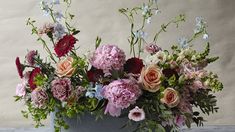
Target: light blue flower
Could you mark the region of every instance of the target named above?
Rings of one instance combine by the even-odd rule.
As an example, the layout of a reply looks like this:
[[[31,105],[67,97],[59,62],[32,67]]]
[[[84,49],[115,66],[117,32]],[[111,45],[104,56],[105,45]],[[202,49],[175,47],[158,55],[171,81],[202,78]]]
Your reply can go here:
[[[58,21],[59,21],[64,17],[62,13],[60,11],[56,11],[54,14],[55,19]]]
[[[51,0],[51,3],[55,5],[59,5],[60,4],[60,0]]]
[[[188,40],[184,37],[182,37],[178,39],[179,46],[182,48],[186,48],[190,45],[188,45]]]
[[[40,7],[43,11],[44,12],[44,16],[48,16],[50,12],[50,10],[49,3],[43,0],[40,2]]]
[[[103,86],[102,85],[98,85],[98,84],[94,87],[96,88],[90,87],[88,88],[86,93],[85,96],[91,98],[97,98],[99,100],[103,99],[103,97],[101,93],[102,93]]]
[[[148,34],[145,32],[141,30],[137,30],[139,31],[134,32],[134,36],[137,38],[139,38],[146,39],[146,38]]]
[[[54,27],[54,37],[58,40],[62,38],[65,33],[65,29],[63,25],[59,23],[56,23]]]
[[[96,93],[95,91],[95,97],[99,100],[103,99],[103,97],[101,93],[102,93],[103,87],[102,85],[96,85],[95,88]]]

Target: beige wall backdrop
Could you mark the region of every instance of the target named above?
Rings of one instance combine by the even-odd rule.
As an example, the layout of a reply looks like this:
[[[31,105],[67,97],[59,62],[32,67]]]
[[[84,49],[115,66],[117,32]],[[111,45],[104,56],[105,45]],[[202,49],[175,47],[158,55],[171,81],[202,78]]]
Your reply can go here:
[[[175,43],[180,36],[188,37],[193,33],[194,19],[197,16],[203,16],[209,25],[208,29],[211,43],[211,55],[217,55],[221,57],[221,59],[213,65],[209,66],[209,69],[218,73],[225,87],[224,91],[218,94],[218,104],[220,108],[220,112],[207,118],[209,124],[235,125],[235,77],[235,51],[235,0],[159,0],[159,6],[161,13],[152,20],[152,26],[147,27],[149,34],[159,30],[159,26],[180,13],[185,13],[187,17],[187,22],[182,24],[180,28],[176,30],[173,26],[169,28],[168,32],[161,35],[158,44],[164,48],[169,49],[171,43]],[[48,22],[47,18],[42,16],[42,13],[39,8],[39,0],[0,0],[0,127],[16,127],[31,126],[32,122],[33,121],[24,119],[21,115],[20,110],[23,109],[23,103],[14,103],[15,86],[19,81],[14,63],[15,57],[19,55],[22,59],[28,50],[33,49],[37,49],[42,53],[44,53],[40,44],[36,42],[35,37],[31,36],[29,27],[25,26],[26,20],[29,16],[41,23]],[[82,32],[78,35],[80,48],[79,52],[83,53],[88,50],[93,48],[95,39],[97,35],[101,36],[103,39],[103,43],[107,43],[116,44],[128,52],[128,46],[127,37],[129,33],[129,25],[125,17],[118,13],[118,9],[122,7],[131,7],[141,3],[145,0],[73,0],[72,12],[77,14],[76,20],[77,20],[76,24]],[[205,45],[200,41],[194,45],[197,49],[201,49]]]

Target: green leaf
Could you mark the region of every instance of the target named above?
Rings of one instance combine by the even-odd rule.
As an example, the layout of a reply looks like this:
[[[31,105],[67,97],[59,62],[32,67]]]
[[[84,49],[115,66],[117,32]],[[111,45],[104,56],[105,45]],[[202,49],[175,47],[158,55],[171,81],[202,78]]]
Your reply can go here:
[[[102,41],[100,37],[97,36],[96,40],[95,49],[96,49],[100,46],[101,42]]]

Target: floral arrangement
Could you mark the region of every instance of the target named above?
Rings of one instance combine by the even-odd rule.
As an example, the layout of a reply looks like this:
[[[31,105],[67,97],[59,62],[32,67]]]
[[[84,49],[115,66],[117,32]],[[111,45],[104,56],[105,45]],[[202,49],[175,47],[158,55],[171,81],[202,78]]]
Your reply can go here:
[[[59,1],[41,0],[41,6],[46,16],[52,17],[52,22],[45,23],[41,28],[35,26],[36,21],[28,18],[27,25],[32,27],[32,34],[37,35],[37,41],[41,42],[48,55],[47,59],[42,59],[38,51],[34,50],[29,51],[25,58],[24,63],[21,63],[19,57],[16,58],[16,64],[19,75],[22,81],[16,88],[16,101],[23,100],[28,109],[21,112],[27,119],[30,115],[36,123],[36,127],[42,126],[41,121],[47,118],[51,112],[56,112],[55,124],[55,131],[59,131],[63,128],[68,129],[69,127],[62,117],[67,117],[71,118],[88,112],[98,118],[102,118],[105,114],[115,117],[128,117],[129,121],[124,126],[128,126],[132,124],[136,125],[136,131],[179,131],[182,126],[190,127],[193,122],[199,126],[203,125],[204,120],[198,111],[193,110],[194,107],[199,108],[201,112],[208,115],[217,111],[216,98],[213,94],[223,89],[223,85],[218,79],[217,75],[205,69],[207,65],[217,60],[219,57],[208,57],[210,50],[206,23],[202,17],[197,17],[195,29],[190,39],[182,38],[172,46],[170,51],[162,49],[157,41],[160,34],[167,31],[167,28],[172,25],[178,27],[180,23],[185,21],[185,15],[180,15],[171,20],[166,24],[162,24],[160,29],[154,36],[153,40],[147,39],[146,26],[151,24],[151,18],[160,13],[156,0],[150,0],[142,5],[132,8],[123,8],[118,11],[125,15],[128,19],[130,23],[130,35],[128,39],[130,46],[130,57],[128,57],[124,51],[116,45],[108,44],[101,44],[101,38],[97,37],[95,45],[95,50],[88,55],[79,55],[77,51],[79,48],[78,39],[75,37],[80,31],[70,24],[75,16],[68,11],[71,4],[70,0]],[[199,38],[203,38],[206,44],[206,48],[203,52],[199,52],[193,49],[192,43]],[[63,3],[67,6],[66,12],[58,12],[55,8]],[[135,19],[142,19],[142,25],[138,24]],[[149,55],[145,58],[143,58],[144,53]]]

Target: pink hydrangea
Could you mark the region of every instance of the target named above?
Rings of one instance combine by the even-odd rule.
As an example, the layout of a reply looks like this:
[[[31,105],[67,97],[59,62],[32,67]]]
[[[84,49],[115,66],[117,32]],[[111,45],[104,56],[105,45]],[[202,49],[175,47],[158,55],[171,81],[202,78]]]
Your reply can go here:
[[[72,88],[70,79],[66,78],[58,78],[54,80],[51,83],[52,88],[51,89],[52,92],[54,97],[61,101],[66,101],[69,97],[71,94]]]
[[[48,96],[46,92],[46,91],[41,88],[36,88],[31,94],[31,99],[35,107],[40,108],[44,107],[46,103],[48,100]]]
[[[106,108],[105,113],[105,114],[108,113],[113,116],[118,116],[122,113],[120,113],[121,109],[122,109],[126,108],[130,106],[130,104],[134,104],[135,102],[141,94],[142,93],[136,81],[127,79],[120,79],[112,82],[108,85],[104,86],[102,94],[104,98],[108,99],[109,102]]]
[[[121,49],[114,45],[105,45],[98,47],[91,57],[90,60],[91,65],[98,69],[102,69],[105,73],[109,73],[110,70],[115,69],[113,70],[118,70],[122,69],[125,62],[125,53]]]
[[[28,53],[25,58],[26,58],[27,63],[31,66],[33,66],[35,63],[35,59],[34,58],[37,54],[38,53],[34,50],[33,50],[29,52]]]

